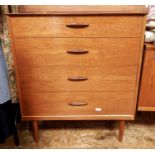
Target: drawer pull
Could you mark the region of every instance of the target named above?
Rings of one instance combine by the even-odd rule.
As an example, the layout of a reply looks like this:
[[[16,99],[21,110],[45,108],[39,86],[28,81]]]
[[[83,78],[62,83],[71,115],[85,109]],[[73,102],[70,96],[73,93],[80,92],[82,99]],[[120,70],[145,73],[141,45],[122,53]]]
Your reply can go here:
[[[72,54],[85,54],[89,52],[88,50],[82,50],[78,49],[74,49],[72,50],[68,50],[67,53]]]
[[[73,23],[65,25],[70,28],[85,28],[89,26],[89,24],[76,23]]]
[[[77,76],[75,77],[69,77],[68,80],[73,81],[84,81],[89,79],[87,77],[83,77]]]
[[[85,102],[84,102],[70,102],[69,105],[72,106],[84,106],[89,104]]]

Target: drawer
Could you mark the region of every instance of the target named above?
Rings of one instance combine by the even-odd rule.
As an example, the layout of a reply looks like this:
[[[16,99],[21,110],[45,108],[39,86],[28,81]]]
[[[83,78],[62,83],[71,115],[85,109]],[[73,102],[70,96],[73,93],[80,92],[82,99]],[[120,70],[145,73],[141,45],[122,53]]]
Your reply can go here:
[[[15,37],[48,37],[141,37],[142,34],[143,16],[135,15],[136,16],[124,15],[115,15],[93,16],[41,16],[36,16],[34,15],[33,17],[27,16],[20,18],[22,17],[12,17],[11,20],[12,27],[13,33]]]
[[[134,91],[135,87],[136,77],[137,68],[136,66],[132,66],[130,67],[30,67],[24,67],[18,70],[20,83],[21,91],[36,92],[62,91]]]
[[[140,47],[140,38],[15,38],[16,55],[16,59],[17,65],[22,66],[20,67],[27,66],[111,66],[116,65],[114,66],[125,65],[134,65],[138,64],[139,51]]]
[[[134,97],[133,93],[122,92],[116,93],[117,92],[112,93],[112,92],[107,93],[103,92],[52,92],[48,93],[23,93],[22,96],[22,112],[23,116],[58,116],[89,115],[119,115],[132,114],[133,110],[134,101]]]

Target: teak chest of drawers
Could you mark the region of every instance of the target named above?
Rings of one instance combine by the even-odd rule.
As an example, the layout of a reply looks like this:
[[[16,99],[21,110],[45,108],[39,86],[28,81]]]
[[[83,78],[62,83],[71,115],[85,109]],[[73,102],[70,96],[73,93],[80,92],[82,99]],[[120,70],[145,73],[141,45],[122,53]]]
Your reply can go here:
[[[155,111],[155,94],[154,96],[155,88],[155,45],[154,45],[150,43],[146,43],[145,45],[144,52],[143,63],[142,68],[141,81],[139,97],[138,104],[138,110],[141,111]]]
[[[35,140],[38,141],[38,121],[43,120],[120,120],[119,140],[122,140],[124,125],[124,120],[134,120],[136,107],[142,56],[143,48],[143,43],[145,24],[145,16],[147,12],[146,8],[142,6],[132,8],[127,6],[118,8],[105,6],[77,6],[81,11],[73,10],[74,6],[68,6],[64,7],[60,6],[52,6],[53,11],[45,14],[39,13],[29,13],[9,14],[8,19],[10,27],[10,31],[12,42],[12,50],[15,63],[16,73],[22,118],[23,120],[32,121],[35,133]]]

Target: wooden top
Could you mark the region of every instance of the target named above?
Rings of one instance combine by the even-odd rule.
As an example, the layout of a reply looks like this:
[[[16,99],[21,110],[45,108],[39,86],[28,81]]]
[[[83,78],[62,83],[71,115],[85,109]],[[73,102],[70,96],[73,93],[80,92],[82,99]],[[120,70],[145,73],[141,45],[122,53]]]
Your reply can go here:
[[[148,50],[155,50],[155,44],[149,43],[145,43],[145,48]]]
[[[19,13],[17,14],[8,14],[11,15],[29,15],[36,14],[34,15],[47,14],[52,14],[56,15],[71,14],[75,15],[78,14],[115,14],[146,14],[148,13],[148,9],[143,5],[135,6],[137,5],[88,5],[90,6],[86,5],[43,5],[45,6],[37,5],[23,5],[19,6]]]

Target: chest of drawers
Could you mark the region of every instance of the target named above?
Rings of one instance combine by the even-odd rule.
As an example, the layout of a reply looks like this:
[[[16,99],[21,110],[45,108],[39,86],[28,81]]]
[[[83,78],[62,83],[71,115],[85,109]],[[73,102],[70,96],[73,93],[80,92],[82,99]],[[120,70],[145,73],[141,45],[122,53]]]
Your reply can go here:
[[[155,65],[155,45],[154,45],[151,43],[147,43],[145,44],[144,53],[143,61],[142,72],[141,81],[139,97],[138,104],[138,110],[141,111],[155,111],[155,98],[154,94],[155,88],[155,73],[154,69]]]
[[[38,121],[43,120],[120,120],[120,133],[119,140],[122,140],[124,124],[124,120],[134,120],[137,97],[141,64],[145,21],[146,9],[142,7],[128,11],[127,8],[110,11],[105,7],[100,7],[99,12],[96,5],[92,12],[87,5],[79,11],[68,11],[72,7],[64,8],[64,11],[57,10],[47,14],[30,14],[26,13],[16,14],[10,14],[8,19],[10,27],[10,31],[12,42],[12,50],[15,64],[22,119],[26,121],[33,121],[33,125],[35,133],[35,140],[38,141]]]

